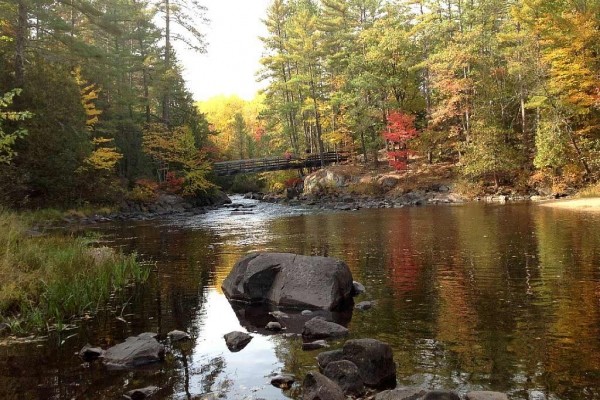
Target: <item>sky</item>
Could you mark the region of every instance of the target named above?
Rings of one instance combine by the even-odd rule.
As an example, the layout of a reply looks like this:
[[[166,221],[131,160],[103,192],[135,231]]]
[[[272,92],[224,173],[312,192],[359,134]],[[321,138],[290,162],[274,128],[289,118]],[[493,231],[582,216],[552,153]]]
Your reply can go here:
[[[201,2],[208,8],[207,16],[210,20],[209,26],[201,27],[206,34],[208,45],[207,54],[200,54],[184,49],[180,46],[176,47],[178,56],[184,67],[184,76],[188,88],[193,94],[195,100],[201,101],[220,94],[228,95],[236,94],[245,99],[250,100],[264,84],[257,83],[255,75],[260,68],[259,60],[263,52],[263,47],[258,37],[266,35],[266,29],[261,21],[266,15],[266,9],[272,0],[205,0]]]

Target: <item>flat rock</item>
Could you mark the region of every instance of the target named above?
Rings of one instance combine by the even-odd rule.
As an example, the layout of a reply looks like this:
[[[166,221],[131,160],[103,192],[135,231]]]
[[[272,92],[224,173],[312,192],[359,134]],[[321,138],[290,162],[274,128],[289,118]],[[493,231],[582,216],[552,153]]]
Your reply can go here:
[[[283,375],[278,375],[271,379],[271,383],[272,385],[281,389],[286,389],[290,388],[295,381],[295,377],[293,375],[287,374],[281,374]]]
[[[315,340],[317,341],[307,342],[302,344],[302,350],[306,351],[315,350],[327,347],[329,346],[325,340]]]
[[[423,400],[461,400],[459,395],[457,393],[450,391],[445,391],[440,390],[436,391],[431,391],[426,394],[423,398]]]
[[[324,370],[322,375],[324,375],[339,385],[345,395],[350,396],[360,396],[364,394],[365,390],[364,383],[357,366],[352,362],[345,360],[330,362]]]
[[[79,357],[84,360],[84,361],[89,362],[93,361],[101,357],[104,352],[104,350],[98,347],[93,347],[89,344],[87,344],[80,350],[79,355]]]
[[[396,365],[393,359],[393,353],[391,347],[386,343],[373,339],[358,339],[346,341],[342,349],[343,359],[353,362],[357,366],[364,381],[365,385],[377,388],[393,388],[396,383]]]
[[[351,301],[353,292],[352,275],[347,265],[343,262],[335,258],[306,256],[287,253],[254,253],[246,256],[237,262],[221,287],[229,299],[251,303],[269,303],[277,306],[304,309],[308,308],[332,310],[342,308]]]
[[[124,342],[112,347],[105,351],[102,356],[103,362],[107,367],[117,369],[131,368],[138,367],[162,361],[164,358],[164,346],[159,343],[152,337],[142,334],[142,335],[131,337]]]
[[[303,310],[301,313],[301,315],[305,316],[309,316],[313,314],[313,311],[309,310]]]
[[[375,400],[419,400],[423,398],[428,392],[424,390],[419,388],[398,388],[391,390],[387,390],[379,393],[375,396]]]
[[[150,398],[159,391],[159,388],[154,386],[149,386],[144,388],[132,390],[126,393],[124,397],[127,399],[136,400],[142,400]]]
[[[273,321],[266,324],[265,329],[269,330],[270,331],[280,331],[283,329],[280,323],[278,322]]]
[[[313,339],[318,339],[333,338],[347,336],[349,333],[348,329],[336,323],[327,321],[319,317],[315,317],[305,323],[302,335],[304,338]]]
[[[325,376],[317,372],[309,372],[306,376],[303,382],[302,389],[302,400],[345,400],[344,394],[341,388],[334,382]]]
[[[191,338],[189,334],[185,332],[178,330],[173,330],[166,335],[174,342],[183,340],[187,340]]]
[[[508,396],[505,393],[489,391],[472,391],[467,393],[465,399],[468,400],[508,400]]]
[[[231,352],[237,352],[241,350],[246,347],[248,343],[252,340],[252,336],[246,333],[237,331],[233,331],[225,335],[224,336],[225,341],[228,348]]]
[[[329,363],[342,360],[343,358],[343,353],[341,349],[336,350],[328,351],[318,354],[317,358],[317,362],[320,369],[323,370],[326,368]]]

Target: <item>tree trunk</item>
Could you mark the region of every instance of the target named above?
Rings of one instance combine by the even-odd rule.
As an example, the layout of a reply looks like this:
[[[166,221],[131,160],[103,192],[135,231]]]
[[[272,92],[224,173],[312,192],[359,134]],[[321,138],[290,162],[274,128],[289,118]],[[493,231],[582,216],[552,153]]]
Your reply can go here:
[[[171,52],[170,29],[170,0],[165,0],[165,67],[168,72],[171,68]],[[169,81],[165,88],[165,92],[163,98],[163,110],[162,116],[163,122],[167,127],[170,126],[170,92]]]
[[[15,87],[22,88],[25,82],[25,50],[28,33],[28,26],[27,16],[28,14],[27,7],[24,0],[19,0],[18,3],[17,25],[15,35],[15,55],[14,59],[15,75]]]

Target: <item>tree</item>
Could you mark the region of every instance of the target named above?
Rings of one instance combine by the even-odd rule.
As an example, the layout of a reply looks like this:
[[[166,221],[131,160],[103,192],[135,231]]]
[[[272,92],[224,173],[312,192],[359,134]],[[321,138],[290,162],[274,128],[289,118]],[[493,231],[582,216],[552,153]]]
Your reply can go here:
[[[409,141],[417,137],[418,133],[414,125],[415,117],[398,111],[394,111],[388,115],[386,129],[381,133],[386,141],[388,158],[391,166],[398,170],[402,170],[408,168],[408,158],[411,152],[408,148]]]

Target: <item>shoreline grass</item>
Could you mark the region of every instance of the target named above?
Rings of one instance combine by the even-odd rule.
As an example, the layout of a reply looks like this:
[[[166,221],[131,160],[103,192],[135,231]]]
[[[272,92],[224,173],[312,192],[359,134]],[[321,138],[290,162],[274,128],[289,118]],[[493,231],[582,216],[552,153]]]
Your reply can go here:
[[[94,247],[91,239],[54,233],[49,235],[30,230],[30,226],[39,218],[24,214],[20,214],[0,209],[0,321],[9,325],[13,333],[39,331],[54,325],[63,325],[77,316],[96,311],[101,303],[107,300],[114,291],[125,286],[131,282],[143,282],[148,278],[149,268],[138,263],[135,256],[118,253],[107,247]]]

